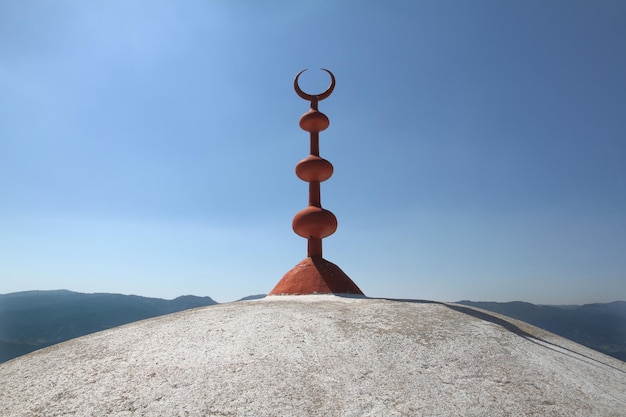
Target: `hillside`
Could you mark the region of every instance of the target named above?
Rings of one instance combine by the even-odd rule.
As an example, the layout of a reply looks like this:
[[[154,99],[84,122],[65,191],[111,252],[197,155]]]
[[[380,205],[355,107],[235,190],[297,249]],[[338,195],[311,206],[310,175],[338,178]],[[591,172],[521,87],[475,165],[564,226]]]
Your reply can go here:
[[[476,302],[464,300],[457,303],[480,308],[505,315],[531,324],[626,362],[626,301],[619,301],[603,304],[590,304],[579,306],[559,306],[539,305],[523,302],[509,302],[505,303],[493,302]]]
[[[38,349],[81,336],[132,322],[192,308],[217,304],[209,297],[184,296],[169,300],[128,295],[102,293],[86,294],[64,290],[55,291],[29,291],[0,295],[0,363]]]

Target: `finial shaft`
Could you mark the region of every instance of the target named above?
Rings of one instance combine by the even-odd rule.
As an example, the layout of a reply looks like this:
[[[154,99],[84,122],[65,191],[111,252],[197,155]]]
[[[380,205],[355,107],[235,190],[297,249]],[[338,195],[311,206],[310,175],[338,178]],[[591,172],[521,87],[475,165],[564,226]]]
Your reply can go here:
[[[270,295],[289,294],[311,294],[322,293],[363,294],[353,281],[336,265],[322,258],[322,239],[334,233],[337,227],[337,220],[333,213],[321,207],[321,198],[320,183],[332,177],[333,167],[330,162],[320,157],[319,142],[319,133],[329,126],[329,118],[318,110],[319,101],[329,97],[335,86],[335,77],[329,70],[323,69],[331,76],[331,83],[327,90],[317,95],[308,94],[302,91],[298,83],[299,76],[306,70],[299,72],[294,80],[294,88],[298,96],[310,102],[310,110],[299,119],[300,128],[310,133],[310,155],[296,164],[296,174],[300,179],[309,183],[309,196],[308,207],[297,213],[293,219],[292,226],[295,233],[302,237],[307,239],[307,257],[295,267],[286,274],[270,293]]]

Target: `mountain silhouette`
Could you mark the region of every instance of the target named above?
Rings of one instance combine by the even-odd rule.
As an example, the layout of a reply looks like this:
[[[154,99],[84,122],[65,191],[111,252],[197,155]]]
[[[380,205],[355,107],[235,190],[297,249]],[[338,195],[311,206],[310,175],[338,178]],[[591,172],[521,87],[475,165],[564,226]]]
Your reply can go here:
[[[547,305],[537,305],[519,301],[502,303],[498,302],[477,302],[464,300],[457,303],[471,306],[498,313],[526,322],[626,362],[626,301],[618,301],[602,304],[570,305],[563,306]]]
[[[63,290],[52,291],[27,291],[0,295],[0,363],[41,348],[81,336],[132,322],[188,309],[217,304],[211,297],[183,296],[170,300],[129,295],[102,293],[86,294]]]

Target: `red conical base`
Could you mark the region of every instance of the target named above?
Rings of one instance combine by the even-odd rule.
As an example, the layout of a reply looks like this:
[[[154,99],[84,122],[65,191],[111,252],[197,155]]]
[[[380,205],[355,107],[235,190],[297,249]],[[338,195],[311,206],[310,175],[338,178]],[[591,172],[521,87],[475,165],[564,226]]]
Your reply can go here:
[[[320,257],[307,257],[283,276],[283,277],[269,294],[272,295],[289,295],[324,294],[353,294],[364,295],[358,287],[338,266]]]

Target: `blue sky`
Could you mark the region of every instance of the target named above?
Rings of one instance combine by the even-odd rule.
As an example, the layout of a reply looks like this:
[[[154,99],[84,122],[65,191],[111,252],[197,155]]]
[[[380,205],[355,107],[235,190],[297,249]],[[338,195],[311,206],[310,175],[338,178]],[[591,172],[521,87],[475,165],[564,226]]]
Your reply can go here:
[[[37,289],[67,289],[84,292],[112,292],[171,298],[184,294],[207,295],[221,302],[270,291],[284,273],[306,256],[306,241],[293,233],[290,220],[307,204],[308,185],[295,177],[294,165],[308,154],[308,134],[298,128],[298,119],[309,107],[292,89],[293,76],[308,67],[300,82],[305,92],[321,92],[328,84],[328,76],[317,68],[330,68],[338,79],[334,94],[319,105],[332,124],[320,137],[321,155],[334,164],[335,175],[322,185],[322,205],[336,214],[340,228],[324,242],[324,257],[340,266],[367,295],[452,301],[462,299],[551,303],[588,303],[626,299],[626,3],[622,1],[251,1],[14,1],[0,1],[0,293]]]

